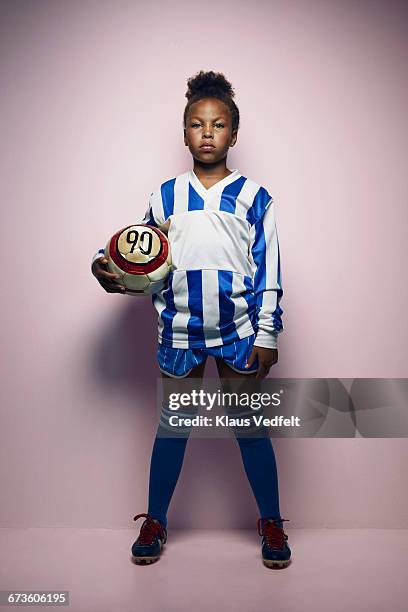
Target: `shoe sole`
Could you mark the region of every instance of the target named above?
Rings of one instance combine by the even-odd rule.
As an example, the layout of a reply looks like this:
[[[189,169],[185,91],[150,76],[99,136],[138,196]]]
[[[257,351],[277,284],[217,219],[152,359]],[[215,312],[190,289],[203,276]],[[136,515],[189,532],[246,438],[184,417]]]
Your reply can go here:
[[[271,560],[263,559],[263,563],[266,567],[271,568],[278,568],[278,569],[287,567],[291,562],[291,559],[287,560]]]
[[[134,556],[132,553],[132,561],[136,564],[144,565],[151,564],[155,562],[160,559],[160,558],[165,546],[165,541],[162,545],[159,555],[155,556]]]
[[[134,557],[132,554],[132,561],[136,564],[144,565],[151,564],[157,561],[160,557],[161,556],[153,557]]]

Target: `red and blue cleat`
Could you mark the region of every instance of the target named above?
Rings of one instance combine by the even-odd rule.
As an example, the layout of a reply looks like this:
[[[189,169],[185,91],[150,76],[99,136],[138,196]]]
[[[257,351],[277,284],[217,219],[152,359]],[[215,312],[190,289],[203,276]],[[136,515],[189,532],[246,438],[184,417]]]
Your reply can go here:
[[[139,536],[132,546],[132,559],[135,563],[144,565],[153,563],[159,559],[162,551],[163,546],[166,542],[167,538],[167,530],[159,521],[148,514],[142,513],[134,517],[135,521],[143,516],[146,519],[143,523],[140,530]]]
[[[257,523],[259,536],[262,536],[262,558],[265,566],[273,568],[283,568],[290,564],[291,551],[287,543],[288,536],[284,532],[282,528],[277,523],[289,520],[285,519],[264,517],[259,519]]]

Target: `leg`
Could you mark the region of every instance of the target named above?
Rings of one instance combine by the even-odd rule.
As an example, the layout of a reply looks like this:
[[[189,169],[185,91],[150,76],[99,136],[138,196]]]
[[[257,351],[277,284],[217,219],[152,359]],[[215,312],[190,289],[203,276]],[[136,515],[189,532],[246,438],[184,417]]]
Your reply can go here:
[[[280,518],[278,483],[278,476],[275,455],[270,437],[261,437],[257,438],[243,437],[235,436],[240,449],[245,471],[255,498],[261,517],[269,517]],[[248,374],[242,374],[233,370],[222,359],[217,359],[216,362],[220,379],[240,379],[244,381],[255,377],[256,373]]]
[[[167,527],[167,513],[182,467],[188,437],[176,437],[172,438],[159,436],[161,425],[159,424],[152,451],[150,470],[148,514],[159,520],[163,526]],[[187,376],[191,378],[202,378],[205,366],[205,361],[193,369]],[[166,374],[161,373],[162,378],[170,378]]]

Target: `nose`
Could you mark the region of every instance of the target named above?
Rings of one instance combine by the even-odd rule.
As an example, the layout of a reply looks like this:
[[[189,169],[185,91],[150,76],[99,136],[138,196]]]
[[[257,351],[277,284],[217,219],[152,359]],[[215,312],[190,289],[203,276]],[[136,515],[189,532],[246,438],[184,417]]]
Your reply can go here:
[[[210,137],[212,138],[213,137],[213,133],[212,129],[211,124],[206,124],[208,125],[203,128],[203,137],[207,138]]]

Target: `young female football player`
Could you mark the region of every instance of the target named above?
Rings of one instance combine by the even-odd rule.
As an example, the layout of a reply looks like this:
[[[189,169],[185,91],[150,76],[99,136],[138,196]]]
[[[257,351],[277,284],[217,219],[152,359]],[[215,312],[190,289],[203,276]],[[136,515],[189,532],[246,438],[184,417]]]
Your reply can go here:
[[[233,99],[235,94],[231,85],[221,73],[201,71],[188,80],[187,103],[184,112],[184,142],[193,156],[193,169],[164,182],[151,195],[148,209],[143,222],[167,230],[172,254],[173,267],[167,286],[152,298],[158,313],[159,334],[158,363],[163,378],[202,378],[207,357],[214,356],[220,379],[264,378],[278,360],[277,337],[283,328],[279,303],[283,293],[281,280],[279,247],[275,219],[275,203],[266,189],[234,169],[227,168],[227,151],[236,144],[239,125],[239,111]],[[139,536],[132,546],[132,555],[136,563],[151,563],[159,558],[167,536],[167,512],[182,466],[188,436],[169,437],[159,435],[167,414],[164,408],[151,455],[148,511],[134,516],[135,520],[144,517]],[[262,560],[268,567],[284,567],[289,564],[291,554],[279,509],[278,476],[273,446],[269,437],[236,437],[246,473],[259,510],[258,532],[262,539]],[[108,270],[103,248],[93,256],[92,271],[106,292],[124,292],[124,288]]]

